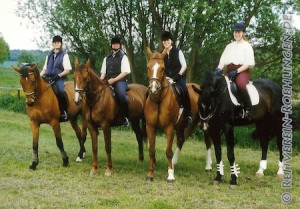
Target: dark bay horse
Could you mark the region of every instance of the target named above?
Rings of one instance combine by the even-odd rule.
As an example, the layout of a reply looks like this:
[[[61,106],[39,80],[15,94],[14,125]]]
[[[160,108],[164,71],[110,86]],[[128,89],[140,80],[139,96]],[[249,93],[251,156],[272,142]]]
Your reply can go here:
[[[199,96],[192,88],[192,84],[199,88],[199,85],[191,83],[187,84],[187,86],[191,103],[191,112],[193,120],[193,124],[187,127],[183,118],[182,109],[177,101],[173,88],[167,78],[164,69],[164,61],[163,59],[167,52],[158,53],[156,52],[152,53],[148,47],[147,49],[147,53],[150,58],[148,62],[147,67],[149,82],[149,95],[146,101],[144,110],[146,121],[146,129],[149,142],[149,153],[150,159],[147,177],[146,176],[146,181],[153,182],[153,178],[156,160],[155,154],[156,132],[159,128],[165,132],[167,141],[166,154],[168,162],[168,176],[167,181],[171,182],[175,181],[174,170],[174,166],[176,163],[181,149],[185,140],[197,126],[199,122],[197,100]],[[207,161],[206,170],[211,170],[211,157],[210,152],[211,142],[209,137],[205,133],[205,140],[207,151]],[[172,146],[175,132],[176,132],[177,142],[177,147],[173,156]]]
[[[253,115],[251,120],[246,119],[236,118],[235,113],[238,107],[234,104],[230,98],[230,94],[228,86],[227,76],[220,75],[222,76],[214,75],[212,72],[208,71],[205,76],[204,81],[201,86],[202,90],[195,88],[195,89],[201,96],[198,101],[200,118],[204,123],[208,123],[208,130],[214,144],[217,164],[217,175],[215,179],[215,184],[221,183],[221,178],[224,174],[221,145],[221,134],[224,133],[226,139],[227,149],[227,157],[230,163],[231,175],[230,185],[234,188],[237,183],[237,179],[239,171],[239,166],[235,164],[234,145],[234,126],[246,125],[254,123],[256,125],[256,129],[252,136],[259,139],[262,153],[259,169],[256,175],[262,175],[267,166],[267,158],[268,144],[272,137],[277,137],[277,145],[279,152],[279,169],[277,173],[279,176],[283,176],[283,166],[282,161],[283,157],[282,152],[282,138],[281,131],[282,127],[281,100],[281,87],[272,81],[265,79],[258,79],[253,81],[253,84],[257,89],[259,97],[259,102],[253,106]]]
[[[76,58],[75,63],[74,81],[75,91],[75,102],[77,99],[79,94],[81,94],[84,101],[83,104],[83,114],[87,124],[91,137],[92,141],[93,159],[92,168],[89,175],[93,175],[97,172],[98,166],[98,159],[97,155],[98,151],[98,128],[102,128],[104,135],[105,149],[107,156],[107,168],[104,175],[107,176],[111,176],[112,172],[111,141],[111,128],[115,125],[115,121],[118,116],[119,108],[115,100],[111,87],[106,80],[104,81],[100,80],[99,76],[95,73],[90,64],[90,60],[88,59],[85,64],[80,64]],[[129,84],[127,93],[128,97],[129,119],[130,122],[138,143],[139,157],[140,162],[144,160],[143,146],[143,142],[146,142],[145,120],[143,112],[147,89],[145,86],[138,84]]]
[[[63,160],[63,166],[68,166],[69,162],[67,154],[64,149],[61,133],[60,120],[60,112],[57,98],[50,84],[41,77],[37,65],[26,65],[21,68],[13,67],[14,70],[20,74],[20,82],[26,97],[26,109],[30,119],[30,125],[33,137],[33,160],[30,169],[35,170],[39,162],[38,154],[39,132],[40,125],[44,123],[48,124],[52,127],[56,139],[56,143],[61,153]],[[65,90],[68,96],[69,102],[68,117],[70,121],[71,125],[75,132],[80,146],[80,150],[76,161],[81,161],[85,154],[85,148],[82,142],[85,141],[86,135],[86,128],[83,122],[81,130],[78,124],[77,118],[81,112],[81,105],[76,105],[74,102],[74,90],[72,82],[65,82]]]

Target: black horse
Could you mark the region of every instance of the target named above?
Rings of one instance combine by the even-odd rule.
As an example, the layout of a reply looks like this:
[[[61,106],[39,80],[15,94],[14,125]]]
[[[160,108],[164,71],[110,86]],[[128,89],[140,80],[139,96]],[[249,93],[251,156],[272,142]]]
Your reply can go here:
[[[224,174],[222,159],[221,140],[221,134],[224,133],[226,139],[227,149],[227,157],[230,163],[231,175],[230,185],[237,186],[237,179],[239,171],[239,166],[235,164],[234,145],[234,126],[240,126],[255,123],[257,129],[253,132],[252,137],[259,139],[262,153],[259,169],[256,175],[264,175],[263,172],[267,166],[267,158],[268,144],[272,137],[276,136],[277,140],[277,146],[280,153],[279,162],[279,169],[276,175],[283,176],[283,166],[282,161],[283,157],[282,152],[282,138],[281,131],[282,127],[281,100],[282,91],[280,86],[270,80],[262,79],[254,80],[253,84],[257,89],[259,97],[259,102],[252,107],[252,115],[251,119],[244,119],[238,116],[237,112],[240,111],[240,107],[233,103],[229,93],[231,92],[228,87],[228,77],[221,75],[216,75],[208,70],[205,76],[204,81],[201,86],[201,90],[196,88],[193,89],[202,96],[198,99],[199,114],[202,121],[207,124],[209,134],[210,134],[214,143],[217,167],[217,175],[214,183],[217,184],[221,182],[221,179]]]

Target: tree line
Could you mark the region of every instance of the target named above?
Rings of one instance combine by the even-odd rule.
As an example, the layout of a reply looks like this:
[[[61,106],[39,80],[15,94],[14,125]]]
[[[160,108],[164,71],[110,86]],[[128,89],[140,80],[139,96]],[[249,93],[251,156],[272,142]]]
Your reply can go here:
[[[217,65],[222,52],[227,44],[233,39],[232,27],[238,22],[244,22],[247,28],[247,38],[253,46],[255,54],[256,65],[252,71],[252,78],[262,77],[271,79],[279,83],[281,79],[282,60],[281,38],[283,31],[281,20],[281,15],[292,11],[299,14],[300,10],[299,1],[288,0],[284,3],[280,0],[267,1],[263,0],[184,0],[134,0],[54,0],[50,1],[44,0],[19,0],[19,7],[18,12],[21,17],[28,18],[35,25],[43,25],[40,29],[43,33],[39,41],[41,46],[48,46],[52,36],[58,34],[64,38],[64,44],[74,56],[80,57],[82,61],[90,57],[94,68],[99,71],[103,58],[110,52],[110,40],[115,34],[120,35],[124,48],[129,58],[132,68],[131,81],[138,83],[147,83],[146,65],[147,59],[144,47],[149,46],[154,51],[161,51],[160,34],[165,30],[171,31],[176,41],[176,46],[182,49],[187,59],[188,67],[186,78],[188,82],[200,82],[206,70],[213,70]],[[300,41],[299,30],[295,30],[292,38],[293,44],[293,62],[295,67],[293,79],[300,80],[300,69],[299,65],[300,55],[299,51]]]

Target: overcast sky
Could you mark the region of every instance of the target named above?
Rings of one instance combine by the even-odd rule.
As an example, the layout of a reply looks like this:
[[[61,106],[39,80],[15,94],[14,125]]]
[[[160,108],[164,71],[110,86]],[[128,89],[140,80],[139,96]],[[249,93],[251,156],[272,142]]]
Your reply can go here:
[[[35,30],[31,28],[27,28],[28,24],[21,19],[17,17],[15,13],[17,6],[17,0],[0,0],[0,27],[0,32],[4,38],[4,39],[9,45],[10,49],[24,49],[28,50],[33,49],[38,49],[38,46],[35,44],[34,39],[39,37],[39,33]],[[294,25],[300,30],[300,16],[294,16],[293,21]]]

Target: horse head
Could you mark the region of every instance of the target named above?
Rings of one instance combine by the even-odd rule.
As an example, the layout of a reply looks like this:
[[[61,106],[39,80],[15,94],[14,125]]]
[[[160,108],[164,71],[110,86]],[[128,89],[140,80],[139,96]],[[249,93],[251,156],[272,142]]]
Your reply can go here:
[[[25,94],[26,98],[26,104],[29,106],[33,106],[35,102],[36,97],[38,92],[37,91],[37,78],[40,77],[38,69],[38,64],[25,64],[20,68],[12,66],[12,67],[15,71],[19,73],[20,77],[20,83]]]
[[[214,114],[218,107],[222,90],[221,90],[220,86],[220,82],[223,76],[214,75],[211,71],[207,71],[205,75],[204,79],[201,85],[201,89],[198,89],[195,87],[192,88],[200,95],[201,94],[198,99],[199,114],[200,118],[203,122],[208,122],[208,121]]]
[[[148,87],[151,93],[156,94],[162,89],[163,83],[164,81],[165,83],[165,66],[163,58],[164,58],[167,53],[167,52],[165,49],[162,53],[152,52],[148,46],[147,48],[146,48],[149,59],[149,60],[147,64],[147,72],[149,80],[149,85]]]

